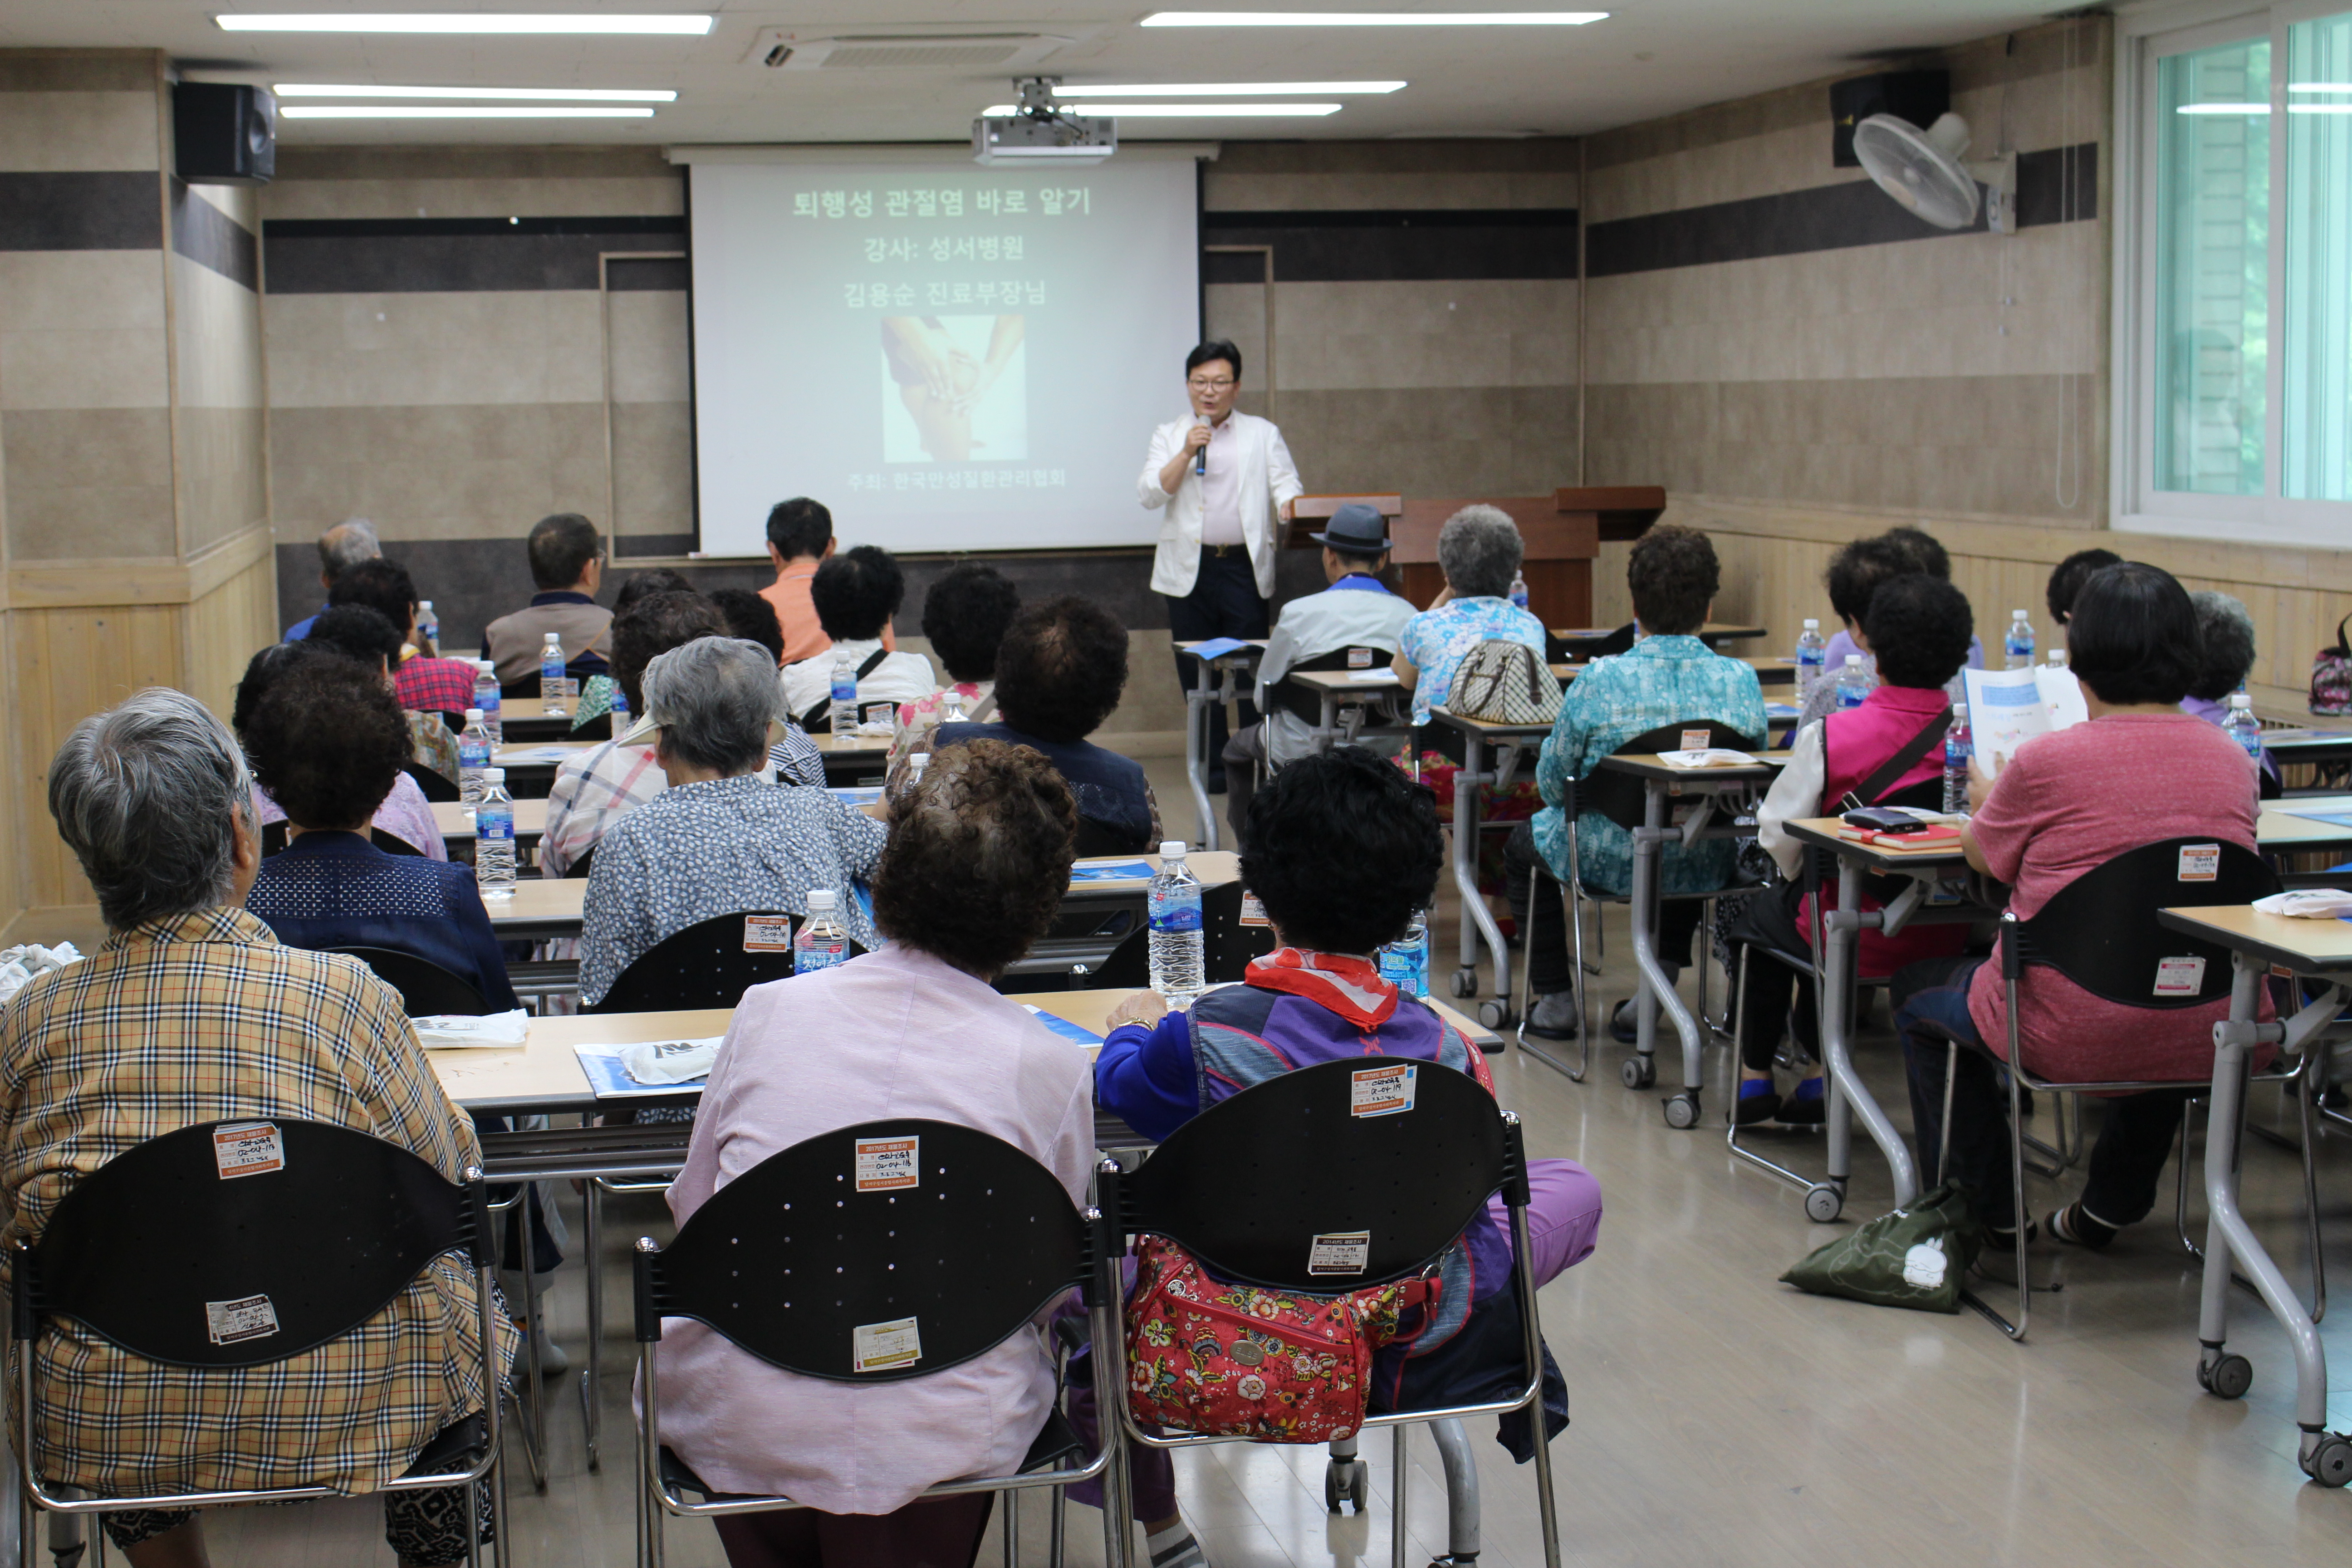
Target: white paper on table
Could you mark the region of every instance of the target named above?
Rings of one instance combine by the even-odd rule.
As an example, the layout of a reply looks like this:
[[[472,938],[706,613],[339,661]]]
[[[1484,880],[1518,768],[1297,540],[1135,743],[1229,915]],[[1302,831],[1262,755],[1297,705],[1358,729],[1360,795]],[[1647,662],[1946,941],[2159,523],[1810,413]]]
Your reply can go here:
[[[639,1082],[630,1074],[625,1056],[635,1047],[630,1044],[575,1045],[574,1054],[597,1099],[614,1099],[672,1093],[700,1087],[699,1080],[651,1085]],[[709,1047],[715,1050],[724,1037],[655,1043],[687,1047]]]
[[[2336,919],[2352,916],[2352,892],[2330,889],[2292,890],[2272,895],[2254,900],[2252,907],[2260,912],[2293,918],[2314,919]]]
[[[412,1019],[421,1042],[428,1048],[515,1048],[526,1044],[530,1015],[519,1008],[501,1013],[478,1016],[427,1016]]]
[[[2044,665],[2018,669],[1994,670],[1969,668],[1962,670],[1973,753],[1979,767],[1989,773],[1998,773],[1996,759],[2013,756],[2026,740],[2088,721],[2087,709],[2077,679],[2070,669]]]
[[[1750,753],[1728,748],[1702,748],[1702,749],[1659,752],[1661,761],[1672,766],[1685,768],[1743,766],[1756,765],[1758,760]]]

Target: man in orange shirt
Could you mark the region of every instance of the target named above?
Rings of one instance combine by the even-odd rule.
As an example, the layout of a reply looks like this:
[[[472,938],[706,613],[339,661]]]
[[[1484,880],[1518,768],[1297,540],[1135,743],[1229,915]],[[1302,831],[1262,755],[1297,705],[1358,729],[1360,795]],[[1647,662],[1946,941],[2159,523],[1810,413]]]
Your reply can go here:
[[[808,498],[794,498],[775,504],[767,520],[767,551],[779,574],[774,584],[759,591],[775,610],[785,641],[779,667],[811,658],[832,646],[821,626],[811,597],[811,584],[821,563],[835,552],[835,543],[829,509]],[[896,650],[894,629],[886,622],[882,634],[884,647]]]

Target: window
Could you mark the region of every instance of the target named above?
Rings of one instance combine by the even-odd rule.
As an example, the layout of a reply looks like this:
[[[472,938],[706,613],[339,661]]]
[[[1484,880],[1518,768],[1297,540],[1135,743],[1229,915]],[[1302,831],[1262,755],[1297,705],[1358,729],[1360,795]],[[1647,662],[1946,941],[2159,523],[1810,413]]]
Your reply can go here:
[[[2126,14],[2118,94],[2123,224],[2119,227],[2116,523],[2119,528],[2352,547],[2352,13],[2304,5],[2243,15],[2207,26],[2136,34]]]

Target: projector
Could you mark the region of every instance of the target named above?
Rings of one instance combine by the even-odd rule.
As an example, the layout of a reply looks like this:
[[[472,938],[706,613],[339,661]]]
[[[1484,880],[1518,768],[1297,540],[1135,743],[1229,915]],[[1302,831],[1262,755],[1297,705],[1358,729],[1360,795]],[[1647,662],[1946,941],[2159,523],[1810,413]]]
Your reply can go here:
[[[1026,165],[1082,166],[1099,163],[1114,154],[1118,146],[1115,119],[1067,114],[1051,101],[1055,79],[1038,78],[1018,81],[1019,107],[1013,114],[978,117],[971,124],[975,162],[984,166]]]

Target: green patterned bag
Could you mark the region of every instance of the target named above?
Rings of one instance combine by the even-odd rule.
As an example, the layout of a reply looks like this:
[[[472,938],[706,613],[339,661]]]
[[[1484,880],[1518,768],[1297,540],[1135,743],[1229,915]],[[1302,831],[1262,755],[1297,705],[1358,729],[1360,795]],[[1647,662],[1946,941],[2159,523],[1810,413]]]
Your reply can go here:
[[[1811,1293],[1846,1298],[1874,1304],[1952,1313],[1958,1311],[1961,1279],[1983,1245],[1983,1231],[1973,1213],[1968,1188],[1948,1182],[1921,1195],[1914,1204],[1868,1221],[1845,1236],[1822,1245],[1780,1277],[1781,1280]]]

